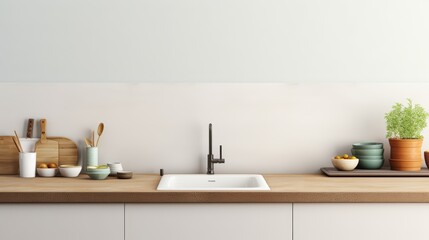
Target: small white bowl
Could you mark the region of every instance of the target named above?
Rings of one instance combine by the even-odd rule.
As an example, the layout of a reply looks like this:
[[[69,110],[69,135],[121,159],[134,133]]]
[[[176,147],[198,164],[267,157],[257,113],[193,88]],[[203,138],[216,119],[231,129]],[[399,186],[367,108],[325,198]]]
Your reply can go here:
[[[82,169],[82,166],[66,165],[60,165],[59,171],[63,177],[75,177],[79,176],[80,173]]]
[[[333,158],[332,161],[333,166],[337,169],[343,171],[349,171],[354,170],[357,166],[359,162],[359,159],[337,159]]]
[[[106,164],[109,166],[111,172],[110,175],[116,175],[118,171],[122,171],[123,169],[122,164],[120,162],[116,162],[114,163],[110,163]]]
[[[37,174],[42,177],[54,177],[56,174],[58,170],[57,168],[37,168]]]

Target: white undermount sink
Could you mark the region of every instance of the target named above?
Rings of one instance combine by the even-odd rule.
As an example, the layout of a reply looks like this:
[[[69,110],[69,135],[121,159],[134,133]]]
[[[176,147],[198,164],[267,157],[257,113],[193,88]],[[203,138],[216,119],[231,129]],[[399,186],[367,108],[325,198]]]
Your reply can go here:
[[[270,189],[263,176],[256,174],[216,174],[212,175],[202,174],[169,174],[163,176],[156,190],[170,190],[174,191],[179,190],[185,191],[190,190],[245,190],[249,191],[266,190],[270,190]]]

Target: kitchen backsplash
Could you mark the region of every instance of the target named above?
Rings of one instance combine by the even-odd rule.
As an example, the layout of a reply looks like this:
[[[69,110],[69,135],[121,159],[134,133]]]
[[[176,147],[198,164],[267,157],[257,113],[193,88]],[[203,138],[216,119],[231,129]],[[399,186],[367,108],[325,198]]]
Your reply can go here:
[[[226,163],[215,166],[218,173],[304,173],[317,172],[321,166],[329,166],[331,157],[339,153],[349,153],[352,143],[370,140],[384,142],[387,156],[390,150],[385,137],[384,115],[394,103],[410,98],[429,110],[429,84],[419,83],[349,83],[345,84],[335,83],[316,84],[258,83],[142,83],[138,84],[104,83],[37,83],[0,83],[2,99],[0,103],[1,115],[0,135],[11,135],[15,128],[23,137],[27,118],[47,118],[47,136],[65,136],[77,142],[82,154],[84,137],[102,121],[106,124],[99,150],[99,163],[122,162],[124,167],[135,172],[156,173],[163,167],[166,173],[194,173],[203,172],[206,166],[206,156],[208,152],[208,123],[213,123],[214,154],[218,156],[218,147],[221,143]],[[428,149],[429,141],[424,141],[423,150]],[[35,133],[40,134],[37,126]]]

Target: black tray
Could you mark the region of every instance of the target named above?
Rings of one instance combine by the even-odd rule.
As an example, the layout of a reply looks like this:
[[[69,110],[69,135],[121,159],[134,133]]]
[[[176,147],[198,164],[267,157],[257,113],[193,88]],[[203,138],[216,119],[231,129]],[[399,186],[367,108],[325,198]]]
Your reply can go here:
[[[413,171],[399,171],[391,170],[388,168],[384,168],[375,170],[357,169],[350,171],[340,171],[332,167],[325,167],[320,170],[326,175],[330,177],[429,177],[429,169],[426,168],[422,168],[421,171],[411,172]]]

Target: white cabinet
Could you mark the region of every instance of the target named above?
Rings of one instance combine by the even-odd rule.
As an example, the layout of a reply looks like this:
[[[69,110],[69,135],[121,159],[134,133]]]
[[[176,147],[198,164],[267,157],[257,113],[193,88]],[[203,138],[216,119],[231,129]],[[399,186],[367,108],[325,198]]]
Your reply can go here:
[[[179,239],[188,240],[241,240],[292,240],[292,204],[220,204],[216,203],[214,204],[125,204],[125,232],[126,240],[175,240]]]
[[[382,239],[397,240],[411,239],[414,240],[429,240],[427,226],[429,215],[429,204],[409,203],[361,203],[343,204],[339,203],[327,204],[314,204],[294,204],[294,240],[312,240],[316,239],[323,240],[378,240]]]
[[[37,239],[50,240],[92,240],[96,239],[111,240],[124,240],[124,204],[0,204],[0,239],[21,240]]]
[[[215,203],[211,204],[207,203],[193,204],[166,203],[164,204],[117,204],[0,204],[0,239],[26,240],[31,239],[56,240],[92,240],[96,239],[111,240],[174,240],[178,239],[195,240],[242,240],[345,240],[377,240],[381,239],[398,240],[408,239],[417,240],[428,240],[426,227],[429,214],[429,204],[408,203],[298,203],[294,205],[285,203],[273,204]]]

